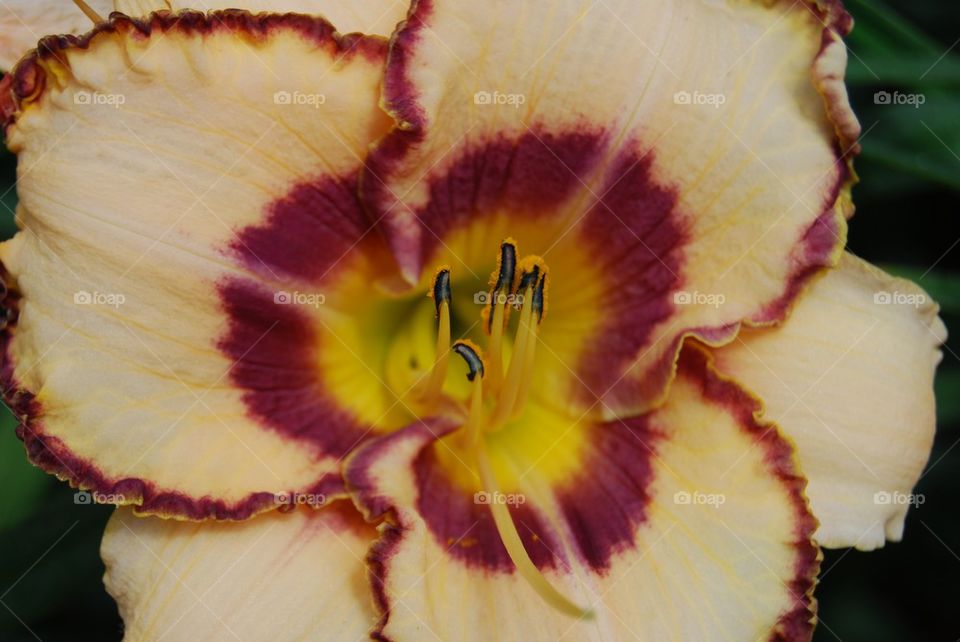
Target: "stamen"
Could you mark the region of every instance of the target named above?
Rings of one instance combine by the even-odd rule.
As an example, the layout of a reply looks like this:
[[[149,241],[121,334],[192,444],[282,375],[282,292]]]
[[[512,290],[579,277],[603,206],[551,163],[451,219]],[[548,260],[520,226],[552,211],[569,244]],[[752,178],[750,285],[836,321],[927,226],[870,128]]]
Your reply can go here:
[[[487,331],[491,336],[489,347],[489,376],[490,384],[495,391],[501,382],[502,372],[502,338],[506,317],[506,301],[508,296],[512,294],[516,273],[516,242],[509,237],[501,243],[500,253],[497,271],[493,274],[497,276],[492,289],[490,306],[485,312],[485,318]]]
[[[536,336],[532,331],[542,317],[544,291],[539,288],[542,280],[545,288],[546,266],[539,257],[526,257],[521,263],[521,275],[518,292],[522,292],[523,302],[514,348],[505,382],[489,426],[490,431],[499,430],[512,415],[519,395],[527,353],[531,340],[536,342]],[[533,322],[534,307],[539,305],[537,322]],[[537,290],[540,290],[538,304],[537,302]],[[531,368],[533,356],[530,356]],[[541,272],[545,278],[540,278]]]
[[[530,559],[506,503],[492,502],[490,507],[498,533],[504,546],[520,575],[546,603],[561,612],[582,619],[592,619],[593,610],[579,606],[565,596],[551,584]],[[496,496],[501,494],[500,486],[490,463],[482,429],[482,388],[484,376],[484,363],[476,345],[467,340],[457,340],[452,349],[465,360],[469,369],[467,379],[473,383],[468,418],[464,425],[468,447],[476,453],[477,467],[482,487],[488,492]],[[528,314],[533,308],[532,303],[524,306]]]
[[[520,390],[511,413],[511,418],[518,416],[526,404],[533,375],[536,351],[538,340],[538,329],[543,320],[546,306],[546,287],[547,275],[544,273],[533,292],[532,307],[537,320],[531,328],[526,351],[523,360],[520,377]]]
[[[106,21],[83,0],[73,0],[74,3],[85,15],[89,19],[96,25],[97,25]]]
[[[579,606],[565,596],[549,582],[532,561],[523,545],[515,524],[505,503],[491,502],[490,507],[498,533],[510,558],[521,576],[547,604],[564,613],[580,619],[592,619],[594,614],[591,609]],[[476,449],[479,475],[484,489],[495,496],[499,496],[501,491],[489,460],[485,445],[481,441]]]
[[[431,293],[436,309],[436,315],[439,320],[435,362],[423,394],[424,399],[428,405],[432,407],[440,397],[442,387],[446,377],[450,347],[451,329],[450,303],[451,299],[450,270],[448,266],[442,266],[437,272]]]
[[[483,360],[477,346],[468,340],[457,340],[452,349],[465,360],[469,369],[467,376],[468,380],[472,382],[472,386],[469,413],[464,427],[469,448],[474,448],[480,443],[482,434],[482,408],[483,382],[485,371]]]
[[[472,341],[466,340],[458,340],[453,347],[453,351],[462,357],[467,363],[469,370],[467,377],[469,381],[474,382],[479,374],[481,379],[484,377],[485,371],[483,360],[480,354],[480,350]]]

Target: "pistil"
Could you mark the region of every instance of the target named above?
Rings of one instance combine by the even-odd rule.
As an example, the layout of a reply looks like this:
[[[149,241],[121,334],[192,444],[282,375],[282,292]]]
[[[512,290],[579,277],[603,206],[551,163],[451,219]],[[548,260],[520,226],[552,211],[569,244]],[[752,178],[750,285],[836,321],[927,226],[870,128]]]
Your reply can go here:
[[[574,617],[588,619],[593,617],[592,610],[577,605],[552,585],[532,561],[524,546],[514,521],[506,504],[494,501],[489,504],[496,529],[507,553],[520,575],[546,603],[559,611]],[[489,458],[482,423],[482,385],[485,369],[477,347],[468,341],[457,341],[452,349],[467,362],[469,370],[467,377],[472,383],[470,410],[464,426],[467,442],[475,457],[477,469],[483,489],[493,497],[501,496],[502,492]],[[532,304],[525,308],[532,310]]]

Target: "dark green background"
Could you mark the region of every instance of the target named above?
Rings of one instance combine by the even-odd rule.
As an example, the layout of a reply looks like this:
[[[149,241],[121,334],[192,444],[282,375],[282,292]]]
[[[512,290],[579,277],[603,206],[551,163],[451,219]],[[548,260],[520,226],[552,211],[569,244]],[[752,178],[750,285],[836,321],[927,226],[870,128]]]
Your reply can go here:
[[[918,281],[941,303],[948,328],[960,328],[960,219],[957,215],[960,171],[960,6],[953,0],[918,0],[895,7],[878,1],[850,0],[846,4],[858,23],[850,39],[849,81],[853,102],[864,128],[863,153],[856,167],[863,182],[854,190],[858,211],[850,227],[850,247],[858,255]],[[957,485],[960,472],[960,378],[960,342],[955,335],[948,343],[937,382],[939,428],[931,461],[918,489],[927,502],[909,514],[904,542],[872,553],[826,551],[818,591],[821,620],[816,641],[956,641],[960,636],[960,524]],[[122,628],[114,605],[103,589],[98,546],[110,508],[74,504],[72,489],[28,465],[8,412],[3,414],[0,440],[0,640],[118,639]],[[0,235],[13,234],[15,160],[5,152],[0,158]],[[922,107],[874,105],[873,94],[879,90],[924,94],[926,101]]]

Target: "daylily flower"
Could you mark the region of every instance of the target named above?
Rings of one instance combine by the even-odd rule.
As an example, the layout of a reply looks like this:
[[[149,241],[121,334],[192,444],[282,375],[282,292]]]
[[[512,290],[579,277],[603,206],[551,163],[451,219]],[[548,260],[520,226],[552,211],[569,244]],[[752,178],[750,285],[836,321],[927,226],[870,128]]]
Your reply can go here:
[[[934,428],[932,380],[945,332],[935,305],[920,289],[843,253],[859,127],[846,99],[844,35],[852,23],[838,2],[487,2],[419,0],[391,38],[338,32],[322,17],[235,12],[159,13],[142,22],[116,14],[87,36],[44,39],[3,84],[7,143],[18,156],[19,234],[0,248],[7,286],[4,379],[31,461],[119,505],[102,542],[107,588],[119,603],[128,638],[248,638],[521,639],[809,640],[814,627],[819,545],[875,548],[902,536],[909,495],[928,456]]]

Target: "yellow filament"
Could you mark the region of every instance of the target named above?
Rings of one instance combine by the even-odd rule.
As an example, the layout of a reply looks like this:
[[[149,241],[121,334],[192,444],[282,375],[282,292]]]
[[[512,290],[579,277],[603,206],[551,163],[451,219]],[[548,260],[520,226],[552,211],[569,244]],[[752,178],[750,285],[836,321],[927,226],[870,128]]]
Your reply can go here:
[[[518,395],[520,378],[530,336],[530,327],[535,324],[532,319],[532,288],[528,288],[524,293],[523,307],[519,321],[517,337],[504,386],[498,400],[490,425],[490,432],[498,430],[509,417],[512,411]]]
[[[432,408],[440,397],[441,391],[446,375],[450,350],[451,324],[450,307],[448,301],[442,301],[439,308],[439,323],[435,362],[423,395],[424,400]]]
[[[74,3],[85,15],[89,19],[96,25],[104,22],[104,19],[83,0],[73,0]]]
[[[539,340],[538,336],[539,322],[533,321],[522,366],[520,378],[520,390],[511,413],[511,418],[516,418],[525,406],[528,398],[534,367],[537,344]]]
[[[489,381],[489,385],[494,391],[498,389],[502,378],[502,347],[501,347],[504,323],[505,303],[501,303],[501,298],[506,298],[495,290],[493,296],[495,296],[491,335],[488,352],[489,356],[489,361],[487,375]]]
[[[568,615],[583,619],[591,619],[594,613],[591,609],[580,607],[562,594],[549,582],[534,564],[527,553],[506,504],[492,501],[490,507],[498,533],[510,557],[519,573],[545,602],[554,608]],[[500,496],[501,492],[487,455],[485,446],[481,441],[477,446],[476,451],[478,468],[483,488],[494,497]]]
[[[465,426],[465,431],[469,448],[475,448],[480,444],[482,437],[482,413],[483,377],[478,373],[472,385],[470,405],[468,417]]]

